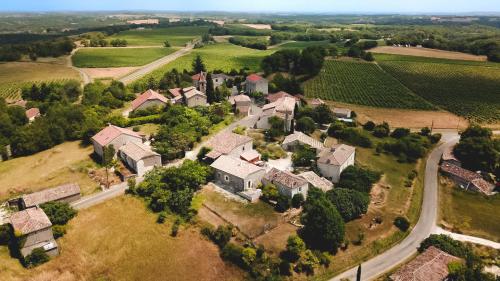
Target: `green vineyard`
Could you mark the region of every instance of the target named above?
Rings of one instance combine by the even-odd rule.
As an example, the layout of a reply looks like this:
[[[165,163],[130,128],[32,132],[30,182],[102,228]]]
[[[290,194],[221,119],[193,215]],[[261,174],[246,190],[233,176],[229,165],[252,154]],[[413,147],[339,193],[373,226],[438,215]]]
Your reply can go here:
[[[54,79],[56,80],[44,81],[39,81],[17,82],[13,82],[1,83],[0,86],[0,98],[4,98],[7,102],[12,102],[21,99],[21,92],[22,88],[26,87],[30,87],[34,84],[40,85],[43,83],[57,82],[62,83],[72,80],[73,79]]]
[[[440,107],[475,122],[486,123],[493,123],[500,121],[500,68],[484,64],[484,66],[440,62],[439,63],[404,60],[385,60],[378,63],[382,68],[418,95]]]
[[[430,110],[435,109],[433,105],[413,93],[393,77],[381,70],[376,64],[356,61],[327,60],[325,63],[321,73],[314,78],[304,83],[304,90],[306,97],[313,97],[342,102],[377,107]]]

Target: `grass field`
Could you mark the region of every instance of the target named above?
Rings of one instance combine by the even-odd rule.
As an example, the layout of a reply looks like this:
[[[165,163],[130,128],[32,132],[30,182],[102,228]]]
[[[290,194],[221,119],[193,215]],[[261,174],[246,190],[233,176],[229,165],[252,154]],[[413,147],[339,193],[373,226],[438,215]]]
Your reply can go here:
[[[383,53],[400,55],[415,56],[424,57],[439,58],[457,60],[483,61],[487,60],[486,56],[478,56],[470,54],[458,52],[448,51],[435,49],[410,47],[410,48],[401,47],[385,46],[380,46],[369,50],[370,52],[377,53]]]
[[[496,195],[487,197],[477,193],[464,191],[456,187],[448,180],[440,178],[440,191],[439,195],[440,201],[440,219],[443,226],[450,228],[454,231],[470,235],[481,237],[495,241],[500,242],[500,210],[500,195]]]
[[[408,57],[383,55],[385,56],[377,56],[378,63],[384,70],[397,79],[414,92],[428,101],[442,108],[475,122],[484,123],[496,123],[500,121],[500,64],[496,64],[476,62],[454,61],[450,60]]]
[[[107,38],[111,40],[116,39],[123,39],[127,40],[129,46],[144,46],[163,45],[163,41],[168,41],[173,46],[184,46],[188,42],[194,39],[201,37],[203,34],[208,32],[208,26],[186,26],[182,27],[178,27],[160,28],[139,30],[139,29],[124,31]]]
[[[203,281],[228,280],[244,280],[243,272],[220,259],[218,247],[200,235],[198,228],[181,226],[177,237],[170,237],[172,219],[168,219],[164,224],[156,224],[157,216],[148,211],[142,200],[127,196],[123,196],[85,210],[80,211],[76,218],[70,221],[68,233],[57,241],[62,251],[59,256],[45,264],[30,270],[22,268],[18,261],[9,257],[5,247],[0,247],[0,270],[3,280],[122,280],[199,280]]]
[[[86,49],[86,48],[78,50],[76,54],[72,58],[73,64],[77,67],[120,67],[141,66],[175,52],[175,48],[155,48],[90,48]]]
[[[327,60],[319,75],[304,83],[304,91],[307,98],[317,97],[322,99],[369,106],[391,108],[419,109],[428,110],[434,109],[435,107],[410,91],[394,78],[384,72],[375,64],[358,61],[344,60]]]
[[[274,52],[275,51],[269,50],[263,51],[246,48],[228,43],[221,43],[217,44],[209,45],[202,48],[193,50],[190,54],[183,56],[164,66],[159,68],[148,75],[138,80],[136,83],[146,83],[150,76],[156,79],[160,79],[165,72],[175,68],[180,71],[185,69],[190,71],[192,68],[192,62],[197,55],[201,56],[208,70],[220,69],[225,71],[229,71],[233,68],[237,70],[247,67],[252,71],[259,71],[261,62],[264,57]]]
[[[85,147],[81,147],[79,142],[67,142],[44,151],[30,156],[12,159],[4,162],[0,162],[0,200],[6,199],[17,194],[31,192],[50,187],[70,182],[78,182],[83,194],[87,194],[95,192],[99,185],[89,178],[87,174],[87,168],[94,167],[95,163],[91,160],[90,155],[93,151],[91,146]]]
[[[63,57],[55,59],[45,59],[38,62],[14,62],[0,63],[0,96],[9,100],[15,100],[20,98],[20,89],[25,86],[34,83],[48,82],[52,81],[81,80],[78,72],[68,67],[66,57]]]
[[[279,46],[280,49],[303,49],[312,46],[322,46],[327,47],[331,45],[333,45],[328,41],[298,41],[294,42],[291,42],[285,43]]]

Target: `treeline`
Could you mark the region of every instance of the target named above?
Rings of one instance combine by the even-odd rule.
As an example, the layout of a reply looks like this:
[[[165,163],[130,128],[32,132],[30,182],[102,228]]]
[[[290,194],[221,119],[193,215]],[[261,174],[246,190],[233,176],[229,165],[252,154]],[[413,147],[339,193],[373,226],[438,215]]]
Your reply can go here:
[[[313,76],[320,72],[324,62],[324,57],[332,53],[337,54],[337,50],[334,48],[329,49],[319,46],[313,46],[303,49],[302,51],[293,49],[287,49],[276,52],[264,58],[261,64],[262,68],[267,75],[274,72],[288,72],[292,74],[299,75],[303,74]]]
[[[4,45],[0,46],[0,61],[17,61],[23,58],[23,56],[28,55],[30,59],[35,61],[39,57],[56,57],[70,54],[73,49],[75,48],[75,44],[68,38],[62,38],[54,40],[33,42],[22,44],[14,44]]]
[[[267,41],[262,40],[258,38],[254,38],[234,37],[230,37],[228,41],[233,44],[249,48],[261,50],[266,50],[268,46],[268,45]]]
[[[102,33],[89,33],[81,36],[80,35],[82,45],[85,47],[106,47],[110,45],[114,47],[125,47],[129,44],[126,40],[119,39],[107,40],[105,39],[106,35]]]

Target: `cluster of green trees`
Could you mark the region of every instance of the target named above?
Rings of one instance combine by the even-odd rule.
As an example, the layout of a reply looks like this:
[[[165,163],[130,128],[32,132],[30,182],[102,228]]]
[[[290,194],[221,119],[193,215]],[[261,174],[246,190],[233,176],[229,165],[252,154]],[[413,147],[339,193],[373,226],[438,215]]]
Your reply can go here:
[[[287,49],[278,51],[264,58],[261,66],[265,73],[268,74],[275,72],[288,72],[296,75],[305,74],[311,76],[316,75],[322,68],[325,56],[329,55],[330,50],[320,46],[313,46],[303,49],[302,51],[294,49]]]
[[[297,80],[295,76],[292,75],[292,76],[288,78],[283,76],[281,73],[278,73],[274,75],[272,80],[269,84],[269,92],[275,92],[284,91],[292,95],[304,93],[301,86],[300,81]]]
[[[321,265],[328,267],[331,261],[330,255],[328,253],[317,250],[313,251],[307,248],[303,240],[298,235],[292,235],[288,237],[286,248],[280,255],[282,259],[280,266],[280,271],[282,275],[291,275],[292,268],[296,273],[305,273],[309,275],[314,274],[315,270]]]
[[[77,211],[71,207],[68,203],[60,202],[49,202],[43,204],[40,206],[46,214],[53,225],[52,227],[54,238],[59,238],[66,234],[66,224],[73,218],[77,215]]]
[[[462,163],[462,167],[475,171],[479,170],[495,174],[498,182],[500,179],[500,139],[492,137],[492,133],[491,129],[473,125],[462,132],[460,140],[454,149],[454,154]]]
[[[227,102],[220,104],[215,104],[208,107],[189,108],[184,106],[177,105],[167,106],[161,115],[159,120],[161,125],[157,133],[151,137],[155,139],[153,146],[155,150],[162,155],[162,159],[167,160],[171,160],[183,157],[186,151],[191,149],[195,142],[201,141],[201,137],[208,134],[211,127],[223,121],[226,115],[230,113],[231,107]]]
[[[342,140],[347,143],[358,146],[365,147],[369,148],[373,146],[373,143],[368,133],[365,131],[355,127],[357,125],[354,123],[348,123],[337,120],[330,124],[327,133],[330,137],[334,137]]]
[[[96,33],[91,33],[83,34],[81,37],[81,42],[84,47],[106,47],[110,45],[114,47],[125,47],[129,44],[128,43],[125,39],[114,39],[109,41],[105,39],[107,35],[101,32],[94,32]]]
[[[68,38],[59,38],[50,40],[16,44],[6,44],[0,46],[0,61],[17,61],[28,55],[31,60],[35,61],[39,57],[57,57],[70,54],[73,49],[75,48],[75,44]]]
[[[262,40],[258,38],[254,39],[235,36],[237,37],[230,37],[228,41],[233,44],[249,48],[260,50],[266,50],[268,46],[268,45],[267,41]]]
[[[144,181],[137,185],[129,186],[129,193],[142,197],[148,202],[149,208],[153,211],[164,215],[166,213],[174,213],[188,220],[196,214],[196,211],[191,208],[191,202],[195,191],[199,189],[201,185],[207,183],[212,176],[213,170],[208,166],[196,161],[186,160],[181,166],[177,167],[163,168],[155,169],[146,175]]]
[[[306,117],[312,118],[311,119],[315,122],[319,124],[328,124],[334,121],[335,118],[332,111],[331,110],[328,105],[324,104],[323,104],[313,108],[308,106],[304,106],[299,108],[296,113],[296,119],[300,119]]]
[[[310,167],[315,164],[316,156],[316,149],[311,147],[307,145],[297,145],[294,150],[293,154],[292,155],[292,162],[294,167]]]
[[[84,86],[82,104],[88,106],[94,106],[98,105],[104,107],[114,109],[123,107],[125,101],[129,101],[134,99],[135,95],[128,90],[122,82],[116,81],[112,81],[110,85],[106,85],[100,81],[97,81]]]
[[[365,194],[369,194],[374,183],[379,182],[381,175],[381,173],[365,168],[355,165],[346,168],[340,175],[340,179],[336,187],[354,190],[365,193]]]
[[[422,242],[418,250],[422,252],[431,246],[436,247],[449,254],[460,258],[466,261],[453,262],[448,265],[449,273],[448,279],[460,281],[464,280],[471,281],[492,281],[499,280],[493,274],[484,272],[484,264],[479,255],[475,253],[472,247],[461,242],[457,241],[446,235],[442,235],[432,234]]]

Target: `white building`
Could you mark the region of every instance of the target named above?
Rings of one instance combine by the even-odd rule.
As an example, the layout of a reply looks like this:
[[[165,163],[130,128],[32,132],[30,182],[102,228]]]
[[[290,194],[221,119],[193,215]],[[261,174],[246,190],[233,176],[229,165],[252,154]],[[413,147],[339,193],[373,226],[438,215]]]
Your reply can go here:
[[[339,144],[341,145],[336,145],[331,148],[325,149],[319,153],[317,163],[319,169],[322,175],[327,178],[332,180],[332,182],[337,183],[343,170],[349,166],[354,165],[355,159],[355,148],[351,146],[343,144]]]
[[[125,128],[121,128],[110,124],[95,135],[91,139],[94,148],[94,152],[102,158],[104,149],[105,146],[113,145],[116,153],[121,147],[129,142],[133,142],[138,144],[142,144],[143,140],[141,136],[137,133],[131,130]]]
[[[256,74],[250,74],[246,79],[245,84],[246,89],[246,93],[253,93],[260,92],[267,96],[268,92],[268,80]]]
[[[223,155],[228,155],[233,157],[238,158],[244,153],[253,150],[253,139],[247,136],[237,134],[230,132],[226,132],[224,133],[220,133],[215,136],[208,142],[206,146],[212,149],[206,156],[207,157],[214,160]]]
[[[185,102],[185,103],[188,107],[205,106],[207,105],[207,96],[202,92],[193,87],[187,87],[189,88],[185,88],[182,90]]]
[[[215,180],[224,185],[231,187],[236,192],[242,192],[246,190],[256,188],[260,183],[265,173],[265,169],[237,158],[231,156],[221,155],[216,161],[211,164],[211,166],[215,171]]]
[[[139,144],[134,142],[129,142],[120,148],[118,154],[121,159],[125,162],[128,167],[135,171],[138,177],[142,177],[145,173],[151,170],[155,167],[158,167],[162,165],[161,158],[160,154],[154,152],[147,146],[143,144]]]
[[[274,184],[277,188],[281,194],[291,198],[295,195],[301,193],[306,199],[308,190],[308,182],[304,179],[287,171],[283,171],[273,168],[268,172],[267,172],[262,180],[263,184]]]
[[[284,97],[279,99],[275,102],[264,105],[261,115],[257,121],[256,126],[259,129],[270,129],[271,125],[269,122],[269,118],[276,116],[284,120],[285,121],[284,130],[289,132],[291,128],[292,119],[294,118],[294,112],[296,103],[296,99],[288,97]]]
[[[319,141],[301,132],[297,131],[293,132],[295,133],[286,136],[282,144],[283,149],[291,151],[292,150],[298,145],[307,145],[311,147],[316,149],[317,153],[325,148],[322,142]]]

